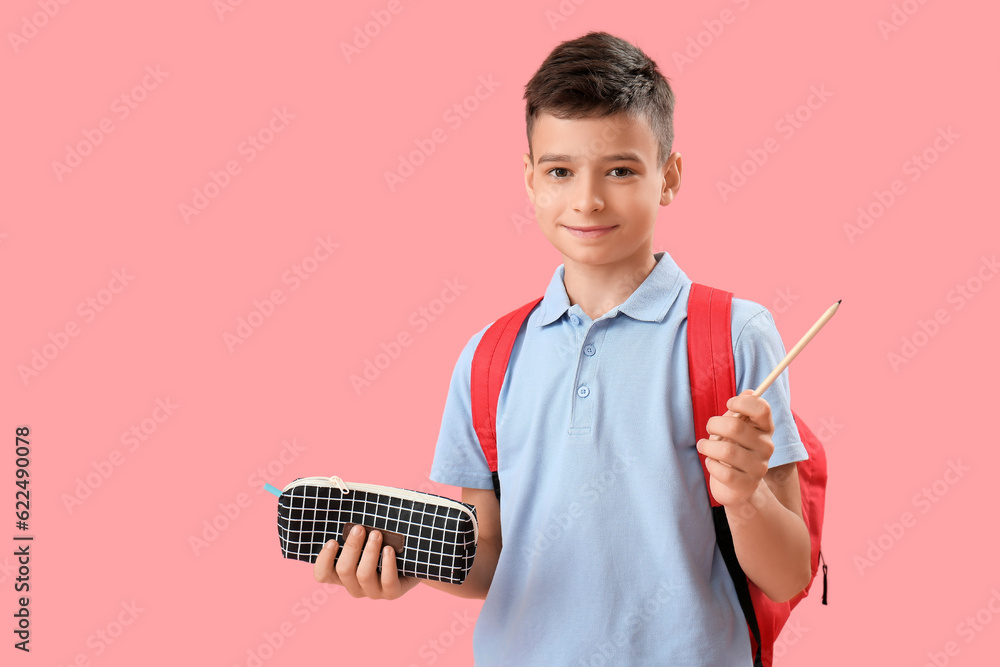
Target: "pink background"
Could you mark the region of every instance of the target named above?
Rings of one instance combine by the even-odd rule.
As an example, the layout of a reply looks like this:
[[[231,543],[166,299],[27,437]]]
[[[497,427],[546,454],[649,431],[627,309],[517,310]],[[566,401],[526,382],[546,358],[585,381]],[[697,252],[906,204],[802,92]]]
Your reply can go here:
[[[841,311],[789,370],[795,409],[826,438],[831,472],[823,548],[830,568],[830,606],[820,606],[818,591],[801,605],[778,650],[783,665],[896,664],[986,665],[1000,650],[1000,586],[992,514],[998,442],[988,427],[995,411],[997,280],[991,263],[1000,245],[992,192],[996,174],[996,6],[969,2],[714,2],[708,3],[508,2],[503,5],[454,2],[269,3],[247,0],[220,15],[213,2],[154,3],[15,0],[5,3],[3,213],[0,219],[0,275],[3,281],[2,423],[0,601],[4,664],[300,665],[365,659],[377,665],[469,665],[475,603],[421,586],[396,602],[351,599],[342,588],[315,584],[310,565],[281,559],[275,525],[276,499],[260,488],[315,474],[459,495],[427,479],[452,368],[468,337],[498,316],[540,295],[561,258],[534,225],[523,183],[523,86],[553,46],[591,30],[606,30],[636,43],[657,61],[677,93],[675,149],[683,154],[684,188],[658,221],[654,250],[667,250],[690,276],[768,306],[789,348],[833,301],[844,299]],[[19,424],[31,426],[31,654],[14,650],[14,431]],[[356,392],[349,380],[403,333],[410,341],[368,387]],[[445,139],[393,190],[384,177],[439,128]],[[225,337],[276,289],[283,301],[231,352]],[[233,161],[234,173],[188,222],[180,211]],[[873,210],[894,198],[862,233],[849,234],[861,207]],[[737,169],[751,175],[724,199],[718,188]],[[341,49],[367,28],[374,36],[348,60]],[[310,261],[321,237],[338,246],[324,261]],[[313,271],[305,281],[283,280],[297,264]],[[441,307],[448,280],[460,284],[459,297]],[[145,441],[121,440],[124,432],[146,425]],[[253,134],[262,141],[252,161],[244,143]],[[761,167],[743,162],[775,144]],[[268,132],[276,108],[293,117]],[[912,159],[926,152],[926,171],[914,170]],[[445,112],[467,104],[465,119]]]

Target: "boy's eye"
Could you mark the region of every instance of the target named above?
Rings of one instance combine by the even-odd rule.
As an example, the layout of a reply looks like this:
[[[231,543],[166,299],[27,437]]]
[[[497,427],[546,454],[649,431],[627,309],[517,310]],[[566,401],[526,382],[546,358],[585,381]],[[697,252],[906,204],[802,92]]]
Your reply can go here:
[[[630,168],[624,167],[619,167],[611,170],[611,173],[615,175],[618,178],[624,178],[634,173]],[[560,179],[568,176],[568,168],[557,167],[549,170],[548,173],[553,176]],[[616,175],[615,172],[621,172]]]

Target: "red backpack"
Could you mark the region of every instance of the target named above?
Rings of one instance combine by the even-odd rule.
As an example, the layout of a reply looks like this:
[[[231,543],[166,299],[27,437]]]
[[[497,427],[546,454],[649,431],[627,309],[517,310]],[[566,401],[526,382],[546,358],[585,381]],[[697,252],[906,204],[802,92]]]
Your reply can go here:
[[[821,442],[793,411],[792,415],[809,458],[797,463],[802,502],[802,514],[810,535],[812,577],[805,589],[790,601],[779,603],[772,601],[746,577],[737,559],[725,508],[712,497],[704,456],[700,454],[713,516],[718,546],[733,580],[740,604],[746,618],[755,667],[772,666],[774,644],[791,611],[808,593],[822,561],[820,545],[827,474],[826,456]],[[725,414],[726,401],[737,394],[730,321],[732,293],[692,283],[688,301],[687,324],[688,356],[696,439],[708,438],[707,421],[711,416]],[[484,333],[473,356],[471,372],[471,404],[474,427],[491,471],[496,497],[500,498],[495,428],[498,399],[515,339],[528,315],[540,301],[540,297],[498,319]],[[823,605],[827,604],[827,566],[823,562]]]

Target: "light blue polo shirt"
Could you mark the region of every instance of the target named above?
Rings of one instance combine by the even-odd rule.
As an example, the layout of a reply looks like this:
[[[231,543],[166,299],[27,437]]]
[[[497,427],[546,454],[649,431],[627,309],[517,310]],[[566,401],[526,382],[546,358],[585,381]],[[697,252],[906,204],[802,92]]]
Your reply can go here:
[[[516,340],[499,399],[497,429],[503,547],[492,584],[474,629],[473,646],[476,667],[617,665],[734,666],[752,664],[748,633],[735,591],[716,544],[705,481],[696,450],[687,358],[686,305],[691,282],[666,252],[658,252],[656,267],[624,302],[593,321],[568,299],[563,280],[565,267],[560,265]],[[471,421],[470,378],[473,353],[488,325],[469,339],[454,368],[430,476],[437,483],[492,490],[491,475]],[[786,353],[769,312],[756,302],[733,298],[732,327],[738,392],[758,386]],[[788,370],[765,391],[775,425],[772,467],[808,458],[790,413]]]

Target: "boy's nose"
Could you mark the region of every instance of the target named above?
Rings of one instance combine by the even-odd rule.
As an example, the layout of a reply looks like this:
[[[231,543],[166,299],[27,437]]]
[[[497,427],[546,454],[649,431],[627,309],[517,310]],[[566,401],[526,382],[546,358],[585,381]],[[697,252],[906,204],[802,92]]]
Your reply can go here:
[[[580,176],[575,183],[571,201],[575,211],[582,213],[589,213],[603,209],[603,195],[597,183],[592,179],[584,176]]]

